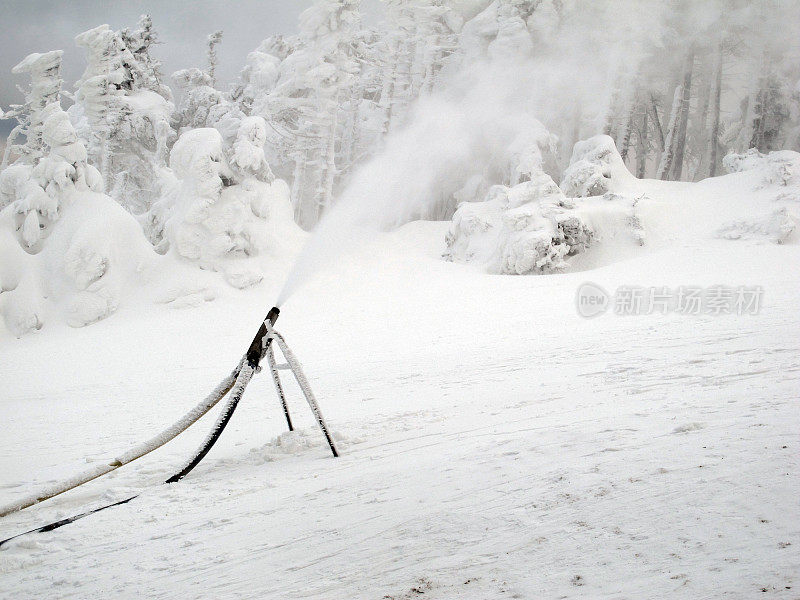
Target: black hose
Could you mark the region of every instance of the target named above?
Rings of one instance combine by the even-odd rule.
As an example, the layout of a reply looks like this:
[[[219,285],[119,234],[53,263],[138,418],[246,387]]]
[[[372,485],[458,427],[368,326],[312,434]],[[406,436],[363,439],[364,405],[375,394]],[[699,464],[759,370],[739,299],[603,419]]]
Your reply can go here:
[[[189,473],[201,462],[218,440],[233,414],[254,372],[253,368],[247,365],[240,370],[233,388],[231,397],[229,401],[223,409],[214,427],[193,458],[188,462],[186,466],[177,473],[167,479],[165,483],[169,484],[179,481]]]
[[[24,532],[11,537],[4,540],[0,541],[0,547],[6,543],[17,538],[31,533],[42,532],[48,532],[100,511],[116,506],[127,503],[138,497],[139,493],[126,499],[119,501],[67,518],[51,523],[47,525]]]

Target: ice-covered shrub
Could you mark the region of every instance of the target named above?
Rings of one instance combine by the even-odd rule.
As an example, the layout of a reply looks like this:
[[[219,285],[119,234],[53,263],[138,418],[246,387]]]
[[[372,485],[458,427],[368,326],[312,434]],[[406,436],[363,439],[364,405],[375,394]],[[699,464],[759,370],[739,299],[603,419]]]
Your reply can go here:
[[[770,213],[762,216],[749,219],[742,219],[728,222],[717,230],[716,236],[722,239],[737,240],[764,238],[778,244],[786,243],[794,238],[794,234],[798,226],[798,218],[785,207],[775,209]]]
[[[732,173],[748,171],[758,171],[761,175],[759,186],[763,188],[774,186],[780,190],[780,197],[800,201],[800,153],[788,150],[776,151],[765,154],[760,153],[757,149],[753,148],[742,154],[731,153],[724,157],[723,165],[728,173]]]
[[[769,210],[745,219],[736,219],[725,224],[716,231],[717,237],[734,240],[757,238],[764,238],[778,244],[786,243],[796,239],[796,232],[800,223],[798,208],[800,204],[800,153],[788,150],[771,152],[767,154],[763,154],[753,147],[742,154],[730,153],[723,160],[723,165],[729,173],[752,173],[755,183],[752,190],[765,193],[773,205]]]
[[[623,161],[611,137],[606,135],[598,135],[575,144],[569,166],[565,171],[560,187],[568,197],[581,197],[600,196],[610,191],[614,191],[614,183],[632,178]]]
[[[197,262],[201,268],[220,272],[231,286],[242,288],[255,284],[263,278],[263,270],[258,262],[259,257],[273,255],[296,243],[300,233],[293,221],[288,187],[283,180],[266,181],[258,177],[272,176],[263,157],[263,119],[256,117],[243,120],[229,161],[226,156],[222,135],[214,128],[193,129],[183,133],[173,147],[170,158],[172,184],[170,190],[153,209],[154,217],[163,223],[170,252],[182,258]]]
[[[486,265],[489,271],[510,274],[540,273],[563,269],[566,265],[565,258],[581,252],[591,243],[592,231],[575,210],[573,202],[567,199],[552,179],[540,171],[529,180],[512,187],[493,186],[484,202],[461,203],[454,216],[446,240],[448,248],[445,257],[450,260],[464,262],[478,262]]]

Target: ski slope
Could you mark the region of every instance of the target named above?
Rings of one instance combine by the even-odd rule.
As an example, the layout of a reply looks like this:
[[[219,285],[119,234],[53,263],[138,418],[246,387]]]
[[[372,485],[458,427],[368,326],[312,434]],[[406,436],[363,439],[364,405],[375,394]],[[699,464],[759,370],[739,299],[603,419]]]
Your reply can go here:
[[[800,244],[773,244],[761,238],[715,239],[725,202],[746,213],[742,174],[698,185],[642,182],[654,204],[642,214],[655,242],[614,261],[600,249],[569,273],[524,277],[489,275],[474,266],[441,261],[447,224],[417,222],[378,237],[339,260],[284,304],[277,326],[302,363],[343,456],[333,459],[296,386],[286,385],[297,433],[289,434],[268,371],[255,377],[219,444],[184,481],[160,485],[200,443],[215,417],[214,411],[179,439],[132,465],[59,498],[0,519],[0,538],[145,490],[140,498],[52,532],[23,537],[0,548],[0,598],[431,598],[435,599],[556,598],[797,598],[800,593],[800,452],[800,315]],[[4,504],[142,441],[185,412],[234,367],[283,282],[278,279],[184,310],[144,303],[124,305],[113,318],[79,330],[56,325],[18,340],[0,337],[0,419],[4,424],[0,460],[0,503]],[[605,314],[587,321],[575,310],[575,290],[588,280],[610,291],[622,286],[763,286],[762,309],[755,315]]]

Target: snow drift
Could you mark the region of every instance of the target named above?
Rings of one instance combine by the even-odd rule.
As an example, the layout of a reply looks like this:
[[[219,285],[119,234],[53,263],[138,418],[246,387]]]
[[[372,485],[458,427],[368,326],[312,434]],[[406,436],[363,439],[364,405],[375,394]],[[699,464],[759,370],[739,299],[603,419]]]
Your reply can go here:
[[[797,241],[797,229],[800,222],[800,154],[793,151],[776,151],[765,155],[752,148],[748,152],[741,154],[729,154],[722,162],[728,173],[746,173],[751,181],[749,190],[764,193],[769,200],[754,217],[728,221],[717,230],[718,237],[734,240],[753,238],[763,238],[779,244]]]

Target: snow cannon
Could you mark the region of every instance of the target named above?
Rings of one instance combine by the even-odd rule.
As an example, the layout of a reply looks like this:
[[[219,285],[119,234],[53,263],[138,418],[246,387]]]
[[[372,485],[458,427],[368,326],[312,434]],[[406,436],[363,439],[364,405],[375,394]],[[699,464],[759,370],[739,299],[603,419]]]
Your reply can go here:
[[[163,483],[170,484],[181,480],[199,464],[219,439],[243,395],[246,388],[254,374],[260,371],[259,365],[263,357],[267,359],[272,376],[290,432],[294,430],[279,373],[281,369],[291,370],[335,458],[339,455],[330,432],[299,362],[287,345],[282,335],[272,329],[280,313],[279,307],[272,307],[262,322],[256,335],[244,356],[233,371],[205,398],[181,419],[157,435],[116,458],[104,461],[84,472],[32,494],[9,505],[0,506],[0,518],[76,488],[156,450],[185,431],[227,395],[227,400],[215,423],[214,427],[202,445],[184,467]],[[39,532],[48,532],[100,511],[130,502],[139,497],[138,493],[126,499],[102,506],[11,537],[0,541],[0,546],[23,535]],[[274,349],[271,345],[274,339],[284,357],[286,364],[276,364]]]
[[[248,364],[255,369],[259,364],[265,353],[267,347],[271,342],[273,338],[267,337],[267,328],[266,323],[270,322],[270,328],[274,327],[276,321],[280,313],[280,309],[274,306],[269,311],[266,317],[262,323],[247,352],[246,356]]]

